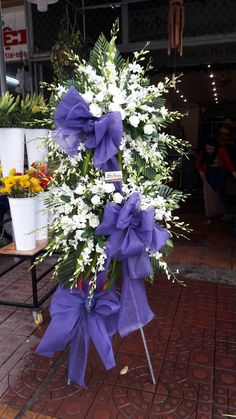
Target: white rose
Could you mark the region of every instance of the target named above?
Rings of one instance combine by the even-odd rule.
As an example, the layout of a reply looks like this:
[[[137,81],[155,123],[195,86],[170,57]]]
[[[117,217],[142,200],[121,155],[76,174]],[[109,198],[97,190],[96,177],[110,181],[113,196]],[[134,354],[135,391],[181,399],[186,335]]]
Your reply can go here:
[[[94,195],[91,200],[91,201],[93,205],[97,205],[100,204],[101,201],[99,196],[98,195]]]
[[[144,133],[147,135],[151,135],[155,129],[155,126],[151,124],[146,124],[144,127]]]
[[[90,106],[90,112],[94,115],[92,116],[99,117],[102,115],[102,111],[100,107],[96,104],[92,103]]]
[[[116,192],[113,196],[113,199],[116,204],[118,204],[122,202],[123,201],[123,197],[120,193]]]
[[[90,91],[88,91],[83,94],[82,95],[82,96],[84,99],[88,104],[92,102],[93,100],[93,93]]]
[[[99,219],[95,214],[91,214],[89,217],[89,224],[92,228],[96,228],[99,224]]]
[[[140,120],[138,116],[134,115],[132,115],[131,117],[130,115],[129,121],[132,126],[136,128],[138,127]]]
[[[111,193],[115,191],[115,187],[113,183],[105,183],[103,187],[104,191],[107,193]]]

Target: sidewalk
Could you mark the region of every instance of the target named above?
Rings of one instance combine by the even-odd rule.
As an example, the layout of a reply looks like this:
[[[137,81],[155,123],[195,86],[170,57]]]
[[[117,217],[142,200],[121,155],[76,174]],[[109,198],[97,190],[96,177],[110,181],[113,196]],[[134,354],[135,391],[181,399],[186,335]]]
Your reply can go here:
[[[22,418],[43,419],[49,418],[68,419],[119,419],[123,418],[142,419],[146,418],[181,419],[223,419],[222,414],[236,415],[236,275],[235,285],[186,279],[187,288],[169,282],[160,276],[153,287],[148,288],[149,300],[156,317],[145,329],[146,336],[157,380],[156,387],[151,382],[140,334],[137,332],[123,339],[116,337],[114,343],[116,355],[117,367],[106,372],[97,354],[92,347],[87,369],[87,391],[75,385],[67,385],[67,353],[58,355],[52,360],[37,356],[34,351],[49,321],[48,312],[46,306],[44,312],[44,324],[39,327],[35,325],[29,310],[0,307],[0,419]],[[193,213],[188,216],[195,230],[191,242],[178,244],[172,257],[173,262],[189,263],[235,270],[235,235],[221,222],[209,226],[203,224],[203,218]],[[17,269],[17,276],[1,278],[0,285],[1,292],[27,299],[24,266]],[[127,374],[120,375],[121,370],[126,364],[129,368]]]

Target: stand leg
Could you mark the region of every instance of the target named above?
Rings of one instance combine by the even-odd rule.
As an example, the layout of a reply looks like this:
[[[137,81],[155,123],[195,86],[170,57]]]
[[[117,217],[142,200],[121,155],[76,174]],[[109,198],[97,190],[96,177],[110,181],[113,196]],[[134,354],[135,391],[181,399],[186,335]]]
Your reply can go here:
[[[35,259],[33,256],[30,260],[31,262],[31,266],[34,265],[32,268],[31,271],[32,289],[33,303],[34,309],[37,309],[39,307],[38,298],[37,280],[36,270],[36,266],[34,264],[35,260]]]
[[[144,328],[140,327],[140,331],[142,338],[145,351],[148,364],[152,380],[153,384],[156,385],[156,379],[154,373],[150,356],[146,340],[143,329]]]

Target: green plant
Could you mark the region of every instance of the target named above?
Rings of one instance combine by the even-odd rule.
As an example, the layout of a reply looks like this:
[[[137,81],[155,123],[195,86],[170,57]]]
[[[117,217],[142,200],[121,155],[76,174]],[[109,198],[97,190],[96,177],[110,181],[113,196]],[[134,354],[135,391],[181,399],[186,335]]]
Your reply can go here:
[[[50,99],[47,103],[42,94],[38,95],[34,94],[31,97],[28,93],[25,98],[21,99],[19,95],[16,97],[8,92],[4,96],[0,97],[0,128],[25,127],[37,127],[37,128],[45,126],[45,121],[49,112],[49,105]]]
[[[15,127],[15,119],[17,119],[17,114],[19,111],[19,107],[20,97],[19,95],[16,97],[8,92],[7,92],[2,96],[0,98],[0,128],[4,128]]]
[[[81,36],[80,31],[73,31],[68,34],[67,29],[59,33],[57,42],[54,45],[52,49],[51,60],[53,66],[54,74],[56,79],[61,81],[66,80],[71,77],[75,68],[74,61],[70,57],[76,55],[74,54],[78,54],[81,56],[83,46],[82,45]]]

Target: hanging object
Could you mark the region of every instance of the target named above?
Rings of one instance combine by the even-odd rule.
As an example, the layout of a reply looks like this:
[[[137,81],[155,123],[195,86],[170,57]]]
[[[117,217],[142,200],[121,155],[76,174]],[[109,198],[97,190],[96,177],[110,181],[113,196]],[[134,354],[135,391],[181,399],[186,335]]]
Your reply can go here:
[[[27,1],[33,4],[36,4],[37,6],[37,10],[41,12],[46,12],[48,9],[48,5],[57,3],[60,0],[29,0]]]
[[[169,0],[169,4],[168,25],[168,31],[169,35],[168,42],[168,55],[171,55],[171,50],[177,48],[180,56],[182,56],[183,52],[183,39],[184,17],[184,0]]]

